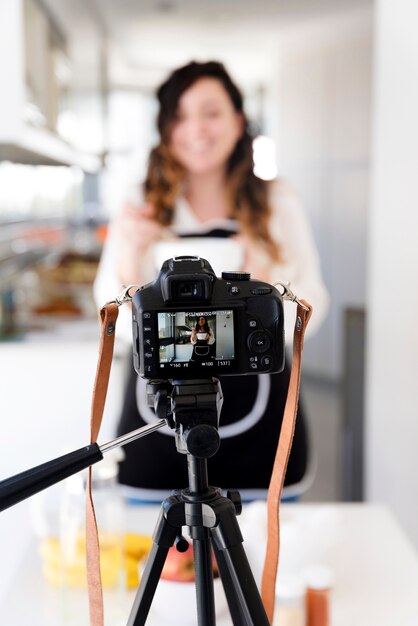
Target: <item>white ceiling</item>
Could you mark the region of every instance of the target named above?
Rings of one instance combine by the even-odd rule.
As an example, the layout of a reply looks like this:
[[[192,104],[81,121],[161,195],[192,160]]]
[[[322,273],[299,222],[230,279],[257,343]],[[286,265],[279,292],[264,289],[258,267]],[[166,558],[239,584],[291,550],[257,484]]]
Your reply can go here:
[[[40,0],[56,15],[63,25],[81,26],[89,20],[101,20],[113,37],[120,38],[145,23],[154,24],[168,20],[172,24],[181,24],[187,22],[208,26],[226,23],[240,23],[243,19],[260,22],[268,26],[272,21],[287,23],[347,9],[371,4],[371,0],[169,0]]]
[[[109,79],[112,84],[153,89],[170,69],[192,59],[218,58],[224,61],[241,84],[261,84],[267,80],[276,60],[278,41],[283,32],[305,22],[323,19],[372,5],[372,0],[85,0],[41,0],[66,35],[76,60],[76,72],[80,85],[88,83],[88,76],[93,70],[88,61],[97,55],[99,39],[107,42]]]

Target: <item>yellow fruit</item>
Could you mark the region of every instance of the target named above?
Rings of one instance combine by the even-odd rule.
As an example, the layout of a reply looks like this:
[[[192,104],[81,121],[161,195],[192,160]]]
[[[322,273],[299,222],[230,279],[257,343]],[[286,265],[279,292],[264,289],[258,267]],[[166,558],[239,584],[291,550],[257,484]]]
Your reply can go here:
[[[116,586],[122,574],[122,567],[126,586],[130,589],[137,587],[139,583],[139,560],[147,555],[152,544],[152,537],[133,533],[126,533],[122,541],[118,535],[100,534],[100,558],[102,583],[104,588],[111,588]],[[43,560],[43,574],[48,581],[55,586],[65,585],[74,588],[86,588],[86,569],[85,538],[81,533],[76,539],[73,545],[66,545],[64,550],[57,538],[51,537],[43,540],[39,547],[39,553]],[[123,554],[121,549],[123,542]]]
[[[139,560],[148,554],[153,542],[151,536],[133,533],[125,533],[124,540],[124,552],[129,555]]]
[[[128,589],[132,589],[136,588],[139,584],[139,563],[137,559],[129,556],[125,554],[124,563],[126,579],[126,586]]]

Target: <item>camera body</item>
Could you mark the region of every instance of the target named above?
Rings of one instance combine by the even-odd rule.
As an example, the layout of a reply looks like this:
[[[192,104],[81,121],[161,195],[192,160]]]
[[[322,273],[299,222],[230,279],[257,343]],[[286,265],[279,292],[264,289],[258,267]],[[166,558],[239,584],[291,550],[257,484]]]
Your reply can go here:
[[[134,367],[138,374],[147,379],[196,379],[224,375],[240,375],[256,373],[274,373],[282,371],[284,366],[284,332],[283,303],[281,293],[268,283],[250,279],[250,274],[239,272],[222,272],[222,278],[217,278],[208,262],[198,257],[175,257],[164,262],[157,278],[152,282],[141,287],[132,298],[133,345]]]

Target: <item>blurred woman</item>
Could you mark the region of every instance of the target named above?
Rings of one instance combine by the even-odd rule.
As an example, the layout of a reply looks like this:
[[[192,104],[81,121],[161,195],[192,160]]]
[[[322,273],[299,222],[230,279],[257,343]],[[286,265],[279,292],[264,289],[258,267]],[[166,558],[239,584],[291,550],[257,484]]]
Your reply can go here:
[[[244,112],[242,95],[222,64],[215,62],[193,62],[174,71],[156,92],[160,107],[158,115],[159,142],[150,155],[147,175],[144,184],[138,187],[112,225],[103,253],[95,288],[97,303],[101,305],[119,292],[122,284],[144,284],[157,275],[156,249],[165,241],[166,258],[176,255],[176,242],[215,239],[230,247],[231,254],[225,254],[225,269],[238,269],[251,272],[252,277],[272,283],[290,281],[295,292],[313,304],[314,313],[309,329],[311,333],[319,326],[326,312],[328,298],[321,276],[317,251],[299,199],[285,181],[266,182],[256,177],[253,171],[252,134]],[[268,485],[279,434],[289,378],[288,366],[282,374],[221,377],[224,399],[220,422],[221,448],[208,462],[210,482],[221,487],[238,486],[245,497],[262,496]],[[187,470],[185,461],[175,448],[172,431],[168,428],[127,446],[120,472],[120,481],[137,489],[133,492],[141,497],[161,499],[167,490],[187,485]],[[118,433],[126,432],[156,418],[146,404],[145,383],[131,371]],[[299,483],[305,474],[308,461],[308,446],[305,420],[299,409],[293,448],[288,467],[286,485]],[[295,310],[292,302],[289,310],[285,310],[286,333],[290,340],[293,330]],[[130,321],[119,318],[120,335],[130,340]],[[236,257],[239,250],[240,268],[228,268],[228,257]],[[130,317],[125,305],[123,315]]]
[[[192,361],[199,362],[206,360],[210,354],[210,347],[214,342],[214,338],[213,333],[206,319],[204,316],[200,316],[195,327],[192,331],[191,337],[191,341],[193,348]]]

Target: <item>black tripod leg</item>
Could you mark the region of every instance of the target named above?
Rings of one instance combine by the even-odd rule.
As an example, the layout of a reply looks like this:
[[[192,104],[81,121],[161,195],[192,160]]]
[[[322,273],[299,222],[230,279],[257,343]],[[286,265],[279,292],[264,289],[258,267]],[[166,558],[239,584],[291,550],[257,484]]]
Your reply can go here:
[[[198,626],[215,626],[216,622],[215,613],[212,555],[209,530],[203,527],[201,528],[191,528],[192,532],[195,563],[196,593]]]
[[[242,544],[243,540],[233,508],[229,507],[220,513],[218,525],[211,530],[213,545],[234,626],[270,626],[261,598]]]
[[[230,613],[234,626],[241,626],[246,623],[245,621],[245,617],[242,606],[239,601],[237,594],[235,592],[235,588],[231,578],[229,568],[224,557],[224,552],[216,547],[215,541],[213,544],[213,548],[220,576],[227,601]]]
[[[146,622],[153,598],[156,590],[169,548],[173,545],[176,537],[181,530],[181,526],[176,527],[169,524],[161,511],[154,533],[153,540],[154,542],[150,551],[143,574],[141,578],[140,585],[134,601],[128,621],[127,626],[143,626]]]

